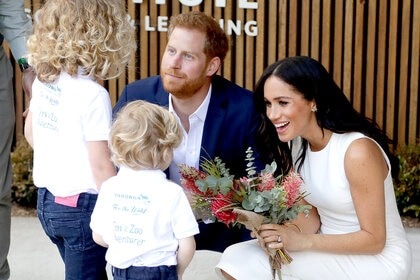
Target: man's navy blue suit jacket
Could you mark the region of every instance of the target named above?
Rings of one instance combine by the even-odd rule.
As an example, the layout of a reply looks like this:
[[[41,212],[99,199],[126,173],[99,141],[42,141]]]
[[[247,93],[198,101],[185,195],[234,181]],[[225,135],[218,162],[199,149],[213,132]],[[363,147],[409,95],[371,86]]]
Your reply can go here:
[[[259,117],[255,112],[252,93],[248,90],[242,88],[218,75],[214,75],[212,82],[212,89],[210,102],[207,115],[205,120],[202,141],[200,159],[204,157],[209,159],[213,159],[217,156],[223,160],[231,173],[238,177],[246,176],[246,171],[245,152],[248,147],[252,147],[256,155],[255,143],[256,131],[259,125]],[[114,115],[128,102],[136,100],[143,100],[166,107],[169,107],[169,94],[164,90],[160,76],[155,76],[140,80],[127,85],[124,89],[113,111]],[[257,162],[259,170],[262,166]]]
[[[259,162],[255,144],[256,132],[260,123],[260,117],[255,112],[252,93],[248,90],[244,89],[220,76],[214,75],[212,81],[212,91],[207,115],[205,120],[202,141],[202,147],[200,158],[214,159],[217,155],[235,177],[239,178],[247,175],[246,170],[245,152],[249,146],[254,149],[255,161],[258,171],[263,168],[263,164]],[[169,107],[169,93],[164,90],[160,76],[153,76],[132,83],[126,86],[113,110],[114,116],[128,101],[143,100],[165,107]],[[222,252],[227,246],[242,241],[250,239],[249,232],[245,230],[235,228],[229,229],[222,223],[207,224],[199,223],[200,229],[200,234],[196,236],[197,249],[213,250]]]

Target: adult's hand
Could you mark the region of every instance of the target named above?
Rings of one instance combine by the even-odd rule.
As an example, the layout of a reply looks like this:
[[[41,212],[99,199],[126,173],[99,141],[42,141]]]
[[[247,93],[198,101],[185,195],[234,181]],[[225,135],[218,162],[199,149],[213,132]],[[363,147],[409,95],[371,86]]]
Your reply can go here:
[[[36,76],[34,71],[33,71],[32,67],[29,68],[24,70],[22,74],[22,86],[26,96],[28,100],[30,100],[32,95],[32,85],[34,80]],[[28,113],[29,109],[28,107],[23,113],[23,117],[26,117]]]
[[[296,228],[287,224],[283,225],[273,224],[265,224],[260,227],[259,232],[260,235],[268,246],[273,249],[280,249],[284,248],[293,251],[298,251],[308,249],[310,245],[308,237],[308,234],[304,234],[296,230]]]

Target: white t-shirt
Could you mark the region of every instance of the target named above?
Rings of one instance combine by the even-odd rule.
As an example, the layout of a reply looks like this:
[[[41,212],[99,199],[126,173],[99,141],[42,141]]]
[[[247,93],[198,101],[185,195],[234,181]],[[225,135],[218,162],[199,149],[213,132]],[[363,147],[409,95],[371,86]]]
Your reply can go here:
[[[79,74],[77,77],[72,77],[63,71],[55,83],[50,84],[42,83],[37,79],[33,82],[32,97],[30,104],[30,110],[32,114],[32,121],[34,152],[34,167],[33,174],[34,182],[37,187],[45,187],[56,196],[68,196],[84,192],[97,193],[97,187],[92,172],[88,157],[87,142],[92,141],[107,141],[111,124],[112,112],[110,98],[107,90],[90,78]]]
[[[109,245],[105,259],[113,266],[123,269],[132,266],[144,266],[153,267],[163,265],[177,265],[176,252],[178,248],[178,240],[192,236],[199,233],[198,226],[189,203],[181,187],[173,182],[166,179],[165,173],[160,170],[133,170],[123,166],[116,176],[112,177],[103,183],[96,205],[91,217],[91,227],[94,232],[102,236],[105,242]]]

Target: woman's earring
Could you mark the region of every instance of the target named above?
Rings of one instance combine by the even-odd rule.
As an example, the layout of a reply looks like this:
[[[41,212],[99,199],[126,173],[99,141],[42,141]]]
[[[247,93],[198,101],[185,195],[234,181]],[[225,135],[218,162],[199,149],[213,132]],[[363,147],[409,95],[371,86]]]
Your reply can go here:
[[[313,112],[317,112],[317,108],[315,107],[314,107],[310,110]]]

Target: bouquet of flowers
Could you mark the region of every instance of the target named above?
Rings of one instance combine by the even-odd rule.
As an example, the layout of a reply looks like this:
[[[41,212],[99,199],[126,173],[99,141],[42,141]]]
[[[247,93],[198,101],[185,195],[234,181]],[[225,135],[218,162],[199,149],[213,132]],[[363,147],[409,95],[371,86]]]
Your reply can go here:
[[[201,164],[202,171],[196,168],[183,164],[179,166],[182,186],[191,192],[194,200],[193,208],[203,219],[224,222],[227,226],[239,223],[244,225],[253,232],[261,244],[264,244],[263,240],[258,234],[258,229],[262,223],[274,223],[281,224],[296,218],[299,213],[308,213],[310,206],[297,203],[306,196],[306,192],[301,192],[300,188],[303,183],[301,176],[292,171],[288,174],[275,177],[274,172],[278,169],[275,160],[258,174],[255,169],[252,149],[248,148],[246,155],[248,177],[236,179],[231,175],[223,162],[217,157],[213,160],[204,159]],[[263,246],[269,256],[274,279],[277,270],[281,280],[280,270],[282,264],[288,264],[293,260],[285,249],[272,251]]]

